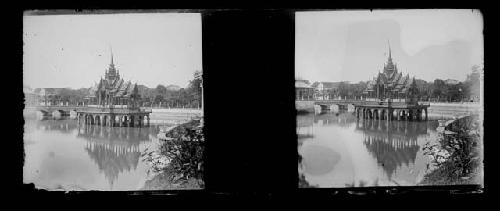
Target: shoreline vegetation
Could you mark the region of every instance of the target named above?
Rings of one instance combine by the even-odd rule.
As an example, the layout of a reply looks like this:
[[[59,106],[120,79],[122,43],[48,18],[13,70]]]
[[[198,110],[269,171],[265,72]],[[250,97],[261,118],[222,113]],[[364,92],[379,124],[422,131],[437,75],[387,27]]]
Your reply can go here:
[[[142,190],[168,190],[191,189],[200,189],[204,188],[203,173],[203,162],[204,140],[201,124],[199,119],[195,119],[188,122],[168,128],[158,134],[159,140],[159,147],[153,150],[146,150],[142,155],[142,159],[150,165],[150,169],[148,170],[148,174],[154,174],[152,178],[146,181]]]
[[[439,143],[431,145],[427,143],[424,147],[424,153],[432,158],[431,164],[433,169],[425,175],[423,179],[418,185],[463,185],[467,184],[478,185],[483,185],[482,178],[482,145],[481,132],[482,130],[478,115],[467,116],[453,121],[443,127],[439,140]]]

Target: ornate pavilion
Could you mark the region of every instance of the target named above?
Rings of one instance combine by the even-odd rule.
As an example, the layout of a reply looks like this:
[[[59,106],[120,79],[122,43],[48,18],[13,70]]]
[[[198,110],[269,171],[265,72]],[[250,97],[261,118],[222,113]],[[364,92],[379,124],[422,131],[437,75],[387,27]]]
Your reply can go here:
[[[85,124],[94,124],[108,126],[142,126],[145,119],[147,119],[147,123],[149,126],[149,115],[151,112],[140,109],[139,104],[140,96],[138,90],[137,84],[132,84],[131,81],[126,81],[121,78],[119,72],[114,64],[113,55],[111,52],[111,62],[109,66],[105,71],[105,77],[100,79],[94,86],[90,88],[89,94],[85,99],[86,109],[77,112],[77,115],[79,122],[83,120]]]
[[[363,92],[364,98],[369,101],[385,100],[390,98],[394,102],[401,102],[414,103],[416,99],[414,94],[418,92],[414,78],[410,78],[409,74],[403,76],[402,72],[398,72],[397,64],[393,63],[390,48],[389,49],[389,55],[388,60],[386,64],[384,64],[383,72],[376,74],[378,75],[368,82],[367,88]]]
[[[113,60],[113,56],[111,56],[111,62],[108,69],[105,72],[105,79],[101,78],[98,83],[97,83],[90,89],[89,94],[86,98],[88,105],[93,105],[108,106],[112,105],[115,107],[135,107],[137,106],[136,102],[140,99],[138,92],[137,84],[132,84],[131,81],[125,81],[120,77],[119,70],[116,69]]]
[[[368,82],[367,87],[363,93],[364,104],[356,105],[356,116],[371,119],[385,119],[390,120],[394,119],[415,120],[421,120],[422,118],[423,112],[425,112],[425,119],[427,119],[427,107],[430,105],[425,105],[419,104],[417,99],[418,89],[414,77],[410,78],[409,74],[405,75],[398,71],[397,64],[393,63],[390,46],[389,49],[389,55],[387,63],[384,66],[383,71],[378,73],[372,80]]]

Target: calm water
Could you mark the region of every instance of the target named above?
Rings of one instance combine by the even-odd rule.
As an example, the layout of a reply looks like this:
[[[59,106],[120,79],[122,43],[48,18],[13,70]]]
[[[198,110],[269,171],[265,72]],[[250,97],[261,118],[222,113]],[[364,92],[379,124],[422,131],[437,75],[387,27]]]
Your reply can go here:
[[[436,143],[438,136],[436,129],[438,125],[438,121],[423,121],[419,122],[399,121],[388,122],[383,120],[357,120],[353,114],[345,112],[337,115],[333,113],[298,115],[297,120],[298,147],[299,153],[303,158],[302,163],[299,164],[299,173],[305,176],[305,180],[312,186],[323,187],[399,186],[410,185],[416,185],[428,171],[427,165],[431,160],[423,154],[422,148],[427,142]]]
[[[34,183],[38,188],[74,190],[134,190],[141,189],[148,178],[147,173],[148,166],[142,162],[141,154],[147,147],[154,147],[157,140],[156,135],[159,130],[158,126],[139,128],[115,128],[96,126],[79,126],[76,120],[44,120],[26,119],[24,138],[25,157],[23,175],[25,183]]]

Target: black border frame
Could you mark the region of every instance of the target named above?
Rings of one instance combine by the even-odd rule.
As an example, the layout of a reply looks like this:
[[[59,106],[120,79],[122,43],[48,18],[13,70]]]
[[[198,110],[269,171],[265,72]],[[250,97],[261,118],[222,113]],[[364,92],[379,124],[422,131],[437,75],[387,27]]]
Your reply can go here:
[[[331,9],[183,9],[179,10],[156,10],[160,12],[200,12],[202,16],[203,75],[205,82],[205,131],[207,142],[205,157],[206,163],[205,190],[135,191],[115,192],[111,195],[120,196],[141,195],[146,196],[159,195],[176,198],[247,198],[322,198],[327,199],[338,198],[394,196],[440,196],[444,197],[471,196],[481,197],[487,194],[490,186],[488,160],[488,148],[494,148],[489,142],[484,142],[485,155],[484,180],[484,189],[478,185],[346,188],[299,189],[296,161],[298,154],[296,147],[294,93],[294,76],[295,12],[306,11],[322,11]],[[72,192],[66,193],[37,190],[31,184],[22,184],[22,166],[23,154],[12,159],[21,161],[13,165],[21,171],[14,176],[15,189],[29,196],[81,196],[107,194],[107,192]],[[12,112],[14,124],[21,126],[16,134],[16,140],[23,135],[24,120],[20,119],[23,106],[23,94],[20,88],[13,98],[18,104],[16,113]],[[22,68],[22,36],[22,17],[16,33],[12,33],[12,43],[17,54],[15,70]],[[485,41],[489,39],[489,10],[481,9],[483,15]],[[252,133],[252,128],[257,126],[269,136],[261,140],[254,140],[260,136]],[[219,89],[229,86],[237,88],[233,91],[224,90],[226,96],[240,96],[223,99]],[[491,99],[485,97],[485,111],[484,127],[487,132],[487,103]],[[228,102],[235,107],[216,108],[221,102]],[[487,82],[490,78],[485,76],[485,96],[492,82]],[[277,128],[271,128],[277,119],[284,125]],[[244,110],[245,116],[238,120],[238,110]],[[257,101],[264,101],[275,109],[260,105]],[[23,144],[16,142],[14,148],[23,150]],[[94,13],[96,8],[77,11]],[[116,12],[136,12],[135,8]],[[22,70],[17,77],[22,85]],[[489,61],[486,57],[492,54],[485,53],[485,64]],[[258,117],[274,115],[272,119]],[[219,127],[225,123],[225,129]],[[482,140],[487,140],[487,133]],[[489,49],[485,44],[485,52]]]

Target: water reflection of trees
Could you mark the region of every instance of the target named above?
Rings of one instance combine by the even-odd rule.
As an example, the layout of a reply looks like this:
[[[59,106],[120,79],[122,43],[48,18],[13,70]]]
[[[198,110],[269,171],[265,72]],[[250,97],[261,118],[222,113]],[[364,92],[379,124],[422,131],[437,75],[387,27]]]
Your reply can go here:
[[[352,113],[320,113],[322,114],[317,114],[297,115],[297,126],[296,130],[299,142],[299,146],[305,139],[314,138],[314,125],[338,125],[342,127],[348,127],[352,125],[356,120],[355,116],[352,115]]]
[[[313,131],[314,115],[297,115],[297,125],[296,130],[299,142],[299,144],[301,144],[303,140],[309,138],[313,138]]]
[[[353,124],[352,123],[356,122],[356,117],[350,113],[344,112],[340,112],[342,113],[324,113],[316,115],[314,115],[314,124],[331,125],[338,125],[342,127],[348,127]]]
[[[364,135],[364,143],[368,150],[377,160],[377,161],[387,174],[390,179],[398,167],[402,166],[403,164],[407,165],[414,163],[420,147],[416,141],[419,136],[427,134],[427,122],[392,121],[391,121],[368,120],[364,121],[356,121],[356,130],[362,131]]]
[[[54,120],[40,121],[36,120],[38,121],[30,121],[30,124],[34,124],[36,129],[38,130],[53,131],[58,131],[64,133],[70,133],[78,127],[77,123],[75,121],[71,120]]]
[[[158,129],[154,127],[148,128],[133,128],[125,127],[121,128],[115,127],[105,127],[93,125],[80,125],[78,128],[78,132],[77,137],[84,138],[86,141],[85,150],[93,161],[97,164],[100,171],[103,172],[111,187],[121,172],[128,172],[136,169],[141,155],[140,144],[150,140],[150,134],[156,134]]]

